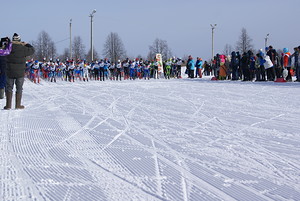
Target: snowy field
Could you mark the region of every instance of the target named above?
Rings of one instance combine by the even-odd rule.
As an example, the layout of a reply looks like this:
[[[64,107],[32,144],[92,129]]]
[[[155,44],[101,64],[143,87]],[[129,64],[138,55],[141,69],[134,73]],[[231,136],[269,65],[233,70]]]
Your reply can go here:
[[[26,110],[0,110],[0,200],[86,200],[91,201],[110,200],[115,201],[168,200],[172,201],[231,200],[251,201],[274,200],[300,200],[300,83],[291,83],[224,81],[212,81],[205,79],[190,79],[118,81],[96,81],[71,83],[60,81],[56,83],[43,82],[38,85],[26,80],[24,86],[23,102]],[[0,107],[4,108],[5,100],[0,100]]]

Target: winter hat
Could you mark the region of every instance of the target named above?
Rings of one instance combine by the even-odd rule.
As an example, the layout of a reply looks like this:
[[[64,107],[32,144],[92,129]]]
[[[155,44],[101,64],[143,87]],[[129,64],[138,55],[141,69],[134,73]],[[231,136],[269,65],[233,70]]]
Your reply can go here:
[[[21,37],[16,33],[14,33],[12,40],[15,41],[21,41]]]

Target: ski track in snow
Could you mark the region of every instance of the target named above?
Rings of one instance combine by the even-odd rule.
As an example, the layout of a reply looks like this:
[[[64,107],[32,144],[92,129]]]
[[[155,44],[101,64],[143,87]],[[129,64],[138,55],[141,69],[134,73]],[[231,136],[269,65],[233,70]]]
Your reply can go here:
[[[65,82],[34,84],[26,79],[24,87],[24,98],[25,110],[1,110],[0,117],[0,162],[1,168],[0,191],[2,200],[146,200],[250,200],[300,200],[300,127],[299,123],[300,113],[298,105],[300,84],[296,83],[287,83],[281,84],[270,82],[261,83],[221,81],[215,82],[204,79],[193,79],[167,80],[161,79],[146,81],[142,80],[115,82],[110,81],[100,82],[96,81],[71,83]],[[3,108],[5,101],[0,101],[0,107]]]

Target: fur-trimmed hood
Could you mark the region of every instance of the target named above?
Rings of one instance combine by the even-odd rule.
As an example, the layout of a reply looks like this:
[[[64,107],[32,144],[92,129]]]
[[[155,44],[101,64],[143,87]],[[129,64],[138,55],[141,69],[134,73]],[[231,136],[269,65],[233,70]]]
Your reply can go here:
[[[26,43],[22,41],[12,41],[12,44],[20,45],[24,45],[24,46],[28,43]]]

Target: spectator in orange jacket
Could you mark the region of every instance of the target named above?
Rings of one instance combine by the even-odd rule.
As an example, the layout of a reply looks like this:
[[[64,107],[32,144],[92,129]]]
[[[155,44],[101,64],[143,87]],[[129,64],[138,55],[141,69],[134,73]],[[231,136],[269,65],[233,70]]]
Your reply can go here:
[[[283,51],[284,52],[283,59],[283,66],[287,71],[287,77],[285,78],[287,82],[288,81],[292,81],[291,70],[291,53],[290,53],[288,48],[284,48]]]

